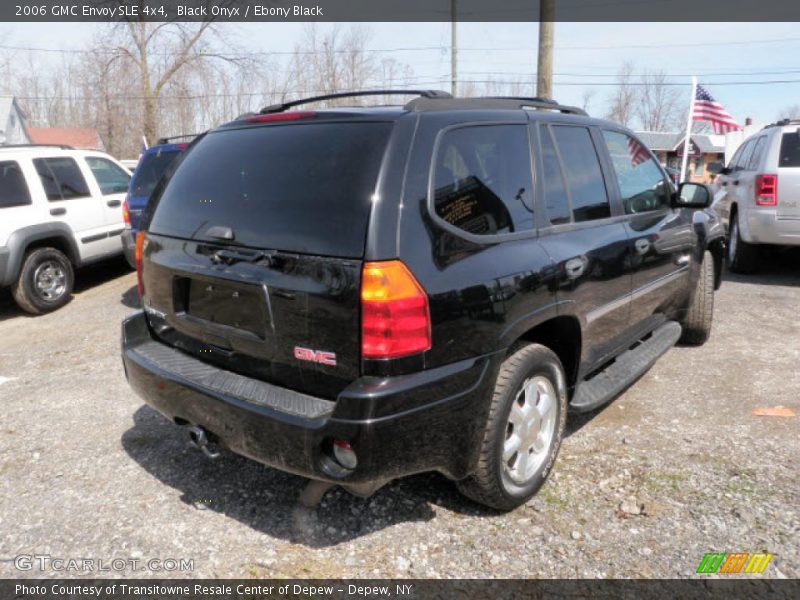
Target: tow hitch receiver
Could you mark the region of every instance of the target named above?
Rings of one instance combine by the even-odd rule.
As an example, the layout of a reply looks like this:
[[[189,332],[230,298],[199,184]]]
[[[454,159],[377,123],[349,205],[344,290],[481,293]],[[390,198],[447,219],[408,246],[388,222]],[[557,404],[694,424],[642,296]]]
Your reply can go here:
[[[211,459],[216,459],[220,456],[220,452],[216,448],[216,446],[209,441],[206,431],[202,428],[197,426],[188,426],[190,441],[191,445],[201,450],[205,456]]]

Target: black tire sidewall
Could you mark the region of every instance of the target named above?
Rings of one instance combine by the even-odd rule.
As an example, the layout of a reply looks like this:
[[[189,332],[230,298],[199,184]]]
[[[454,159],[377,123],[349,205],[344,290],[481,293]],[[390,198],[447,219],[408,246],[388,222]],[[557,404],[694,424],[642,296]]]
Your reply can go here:
[[[508,387],[501,416],[493,425],[494,430],[492,434],[494,442],[493,457],[499,486],[510,499],[521,499],[530,497],[542,486],[552,468],[558,453],[564,434],[567,412],[566,385],[563,369],[556,356],[550,352],[546,351],[527,356],[523,367],[517,370],[513,377],[513,382]],[[526,485],[521,486],[509,478],[505,471],[502,455],[509,415],[517,394],[525,381],[535,376],[544,376],[551,382],[556,392],[556,430],[546,459],[539,469]]]
[[[74,281],[74,273],[71,263],[63,253],[53,248],[43,248],[33,251],[25,260],[20,274],[22,291],[27,301],[41,312],[48,312],[60,308],[68,302],[72,293]],[[66,279],[64,292],[55,300],[48,300],[39,295],[35,284],[34,277],[37,268],[45,261],[57,262],[64,270]]]

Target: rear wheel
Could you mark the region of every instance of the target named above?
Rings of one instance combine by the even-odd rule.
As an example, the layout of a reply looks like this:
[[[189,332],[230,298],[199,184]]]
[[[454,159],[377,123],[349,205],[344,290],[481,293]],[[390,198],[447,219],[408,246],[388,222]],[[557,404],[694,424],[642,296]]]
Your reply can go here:
[[[714,261],[711,252],[706,251],[700,269],[700,275],[693,295],[688,313],[682,324],[683,329],[680,341],[687,344],[698,345],[704,344],[710,336],[713,319],[714,293]]]
[[[737,273],[745,274],[754,272],[756,268],[758,253],[757,247],[744,241],[741,237],[741,233],[739,225],[739,216],[736,212],[730,222],[728,242],[728,250],[727,257],[730,270]]]
[[[545,481],[556,458],[564,432],[567,412],[567,402],[564,370],[557,356],[546,347],[532,343],[522,348],[505,360],[498,376],[487,421],[484,429],[478,463],[474,473],[458,484],[460,491],[477,502],[499,510],[512,510],[532,497]]]
[[[69,301],[73,287],[74,275],[72,266],[68,258],[56,248],[45,247],[36,249],[27,254],[23,262],[19,276],[12,288],[12,294],[17,304],[24,310],[32,314],[41,314],[55,310],[65,305]]]

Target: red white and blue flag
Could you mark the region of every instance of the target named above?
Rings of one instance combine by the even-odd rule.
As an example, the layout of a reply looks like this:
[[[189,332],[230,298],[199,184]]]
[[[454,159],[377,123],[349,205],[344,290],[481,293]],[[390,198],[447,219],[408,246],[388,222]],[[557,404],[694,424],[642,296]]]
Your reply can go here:
[[[715,100],[706,89],[698,84],[694,101],[692,119],[696,121],[707,121],[711,123],[715,134],[720,134],[732,131],[742,130],[742,128],[720,103]]]

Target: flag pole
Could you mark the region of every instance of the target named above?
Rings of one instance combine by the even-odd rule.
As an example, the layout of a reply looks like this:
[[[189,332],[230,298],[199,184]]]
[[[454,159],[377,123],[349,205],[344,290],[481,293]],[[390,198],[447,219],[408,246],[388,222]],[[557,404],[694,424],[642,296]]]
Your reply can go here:
[[[693,119],[694,105],[696,96],[697,82],[697,78],[693,76],[692,78],[691,91],[691,99],[687,119],[686,135],[684,141],[682,163],[679,182],[682,182],[686,180],[687,173],[688,159],[691,130]]]

